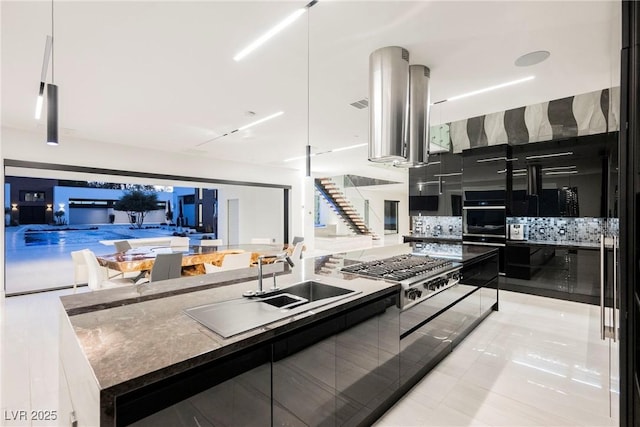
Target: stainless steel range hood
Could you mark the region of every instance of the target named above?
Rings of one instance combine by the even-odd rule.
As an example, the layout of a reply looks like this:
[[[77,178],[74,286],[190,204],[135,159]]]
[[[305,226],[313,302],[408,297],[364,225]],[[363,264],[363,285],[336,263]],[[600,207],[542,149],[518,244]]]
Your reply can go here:
[[[424,166],[428,163],[429,125],[430,101],[430,92],[429,88],[430,72],[429,68],[423,65],[410,65],[409,70],[409,100],[408,133],[407,160],[394,165],[400,167],[419,167]]]
[[[375,162],[407,162],[408,130],[409,88],[409,52],[401,47],[391,46],[378,49],[369,56],[369,107],[370,111],[369,160]]]

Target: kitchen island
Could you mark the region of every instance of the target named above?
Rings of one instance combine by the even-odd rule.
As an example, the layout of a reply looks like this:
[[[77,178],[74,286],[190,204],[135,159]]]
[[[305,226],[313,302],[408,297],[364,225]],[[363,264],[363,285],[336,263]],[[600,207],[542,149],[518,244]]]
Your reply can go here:
[[[401,288],[399,284],[340,273],[340,266],[412,252],[409,244],[299,261],[291,272],[280,264],[265,266],[266,287],[271,287],[271,273],[275,271],[280,288],[307,280],[356,291],[345,298],[227,338],[222,337],[186,315],[184,309],[210,303],[240,299],[243,291],[256,289],[255,268],[202,276],[170,280],[144,287],[135,286],[61,298],[61,389],[69,391],[61,394],[61,413],[73,413],[79,425],[158,425],[159,421],[185,425],[312,424],[364,425],[374,420],[440,359],[493,309],[497,309],[497,290],[489,287],[497,270],[495,249],[471,247],[460,260],[469,272],[469,283],[453,287],[418,305],[428,312],[410,332],[402,328],[403,318],[415,317],[416,310],[402,311],[400,305]],[[484,277],[476,272],[484,265]]]

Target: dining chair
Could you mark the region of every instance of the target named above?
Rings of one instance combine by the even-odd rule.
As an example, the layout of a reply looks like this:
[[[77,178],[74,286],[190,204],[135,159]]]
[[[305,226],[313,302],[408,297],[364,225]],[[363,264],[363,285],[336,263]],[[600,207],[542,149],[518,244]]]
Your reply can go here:
[[[114,244],[117,253],[122,253],[126,252],[132,248],[131,244],[128,241],[124,240],[122,241],[115,241]]]
[[[200,246],[223,246],[223,242],[222,239],[203,239],[205,240],[200,240]]]
[[[214,265],[209,263],[204,264],[206,274],[217,272],[236,269],[250,267],[251,258],[252,252],[244,252],[246,253],[232,254],[226,254],[224,257],[220,267]]]
[[[88,269],[87,264],[84,257],[83,250],[73,251],[70,253],[74,266],[74,283],[73,287],[74,293],[78,285],[85,284],[88,282]]]
[[[291,259],[292,259],[294,263],[302,258],[302,250],[304,245],[304,241],[300,241],[296,243],[292,252]]]
[[[93,291],[105,288],[112,288],[121,286],[132,285],[134,281],[125,278],[117,279],[109,278],[108,269],[99,264],[95,255],[90,249],[81,250],[86,266],[88,287]]]
[[[181,276],[182,270],[182,260],[183,254],[180,252],[176,252],[172,253],[161,253],[157,254],[149,276],[136,281],[136,285],[150,282],[154,282],[182,277]]]
[[[271,244],[272,242],[273,241],[269,238],[252,238],[250,243],[253,244]]]

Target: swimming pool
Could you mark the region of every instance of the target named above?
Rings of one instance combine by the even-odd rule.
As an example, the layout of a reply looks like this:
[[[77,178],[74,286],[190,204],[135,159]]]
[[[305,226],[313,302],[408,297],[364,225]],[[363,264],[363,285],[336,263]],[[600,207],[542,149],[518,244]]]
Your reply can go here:
[[[133,238],[134,236],[106,230],[99,230],[85,229],[81,230],[41,231],[31,232],[25,232],[25,246],[32,246],[63,245],[68,244],[90,244],[95,243],[100,240],[123,240]]]

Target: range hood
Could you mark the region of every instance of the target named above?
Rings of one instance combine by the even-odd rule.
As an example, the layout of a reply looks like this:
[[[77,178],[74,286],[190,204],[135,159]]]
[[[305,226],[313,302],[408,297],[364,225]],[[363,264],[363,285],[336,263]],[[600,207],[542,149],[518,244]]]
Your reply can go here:
[[[369,160],[373,162],[403,162],[407,160],[409,93],[409,52],[401,47],[391,46],[378,49],[371,53],[369,60],[369,107],[370,111]]]
[[[409,65],[409,52],[401,47],[391,46],[378,49],[369,56],[369,107],[370,111],[369,160],[374,162],[389,163],[399,167],[417,167],[424,166],[428,159],[430,95],[429,89],[430,69],[423,65]]]
[[[410,65],[409,70],[409,100],[407,157],[405,161],[393,165],[399,167],[418,167],[425,166],[428,161],[429,125],[430,99],[429,83],[430,77],[430,72],[429,68],[423,65]]]

